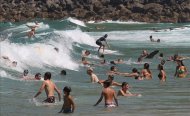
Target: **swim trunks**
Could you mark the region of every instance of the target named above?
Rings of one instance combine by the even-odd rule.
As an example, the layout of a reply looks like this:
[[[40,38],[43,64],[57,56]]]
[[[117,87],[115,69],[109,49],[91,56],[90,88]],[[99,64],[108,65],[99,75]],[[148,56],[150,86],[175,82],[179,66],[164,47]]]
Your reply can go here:
[[[115,107],[117,106],[112,102],[110,103],[106,103],[105,106],[106,108]]]
[[[46,100],[45,100],[42,102],[49,103],[55,103],[55,97],[53,96],[48,97]]]
[[[69,109],[64,109],[63,113],[72,113],[72,112],[71,108],[67,108]]]

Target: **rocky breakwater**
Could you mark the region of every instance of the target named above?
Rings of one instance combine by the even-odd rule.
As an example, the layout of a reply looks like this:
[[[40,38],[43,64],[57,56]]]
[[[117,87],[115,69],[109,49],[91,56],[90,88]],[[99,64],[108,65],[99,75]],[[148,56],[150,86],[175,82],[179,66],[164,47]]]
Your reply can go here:
[[[104,20],[117,20],[126,21],[130,20],[144,22],[175,22],[173,23],[182,22],[190,22],[190,0],[0,0],[0,22],[7,22],[9,21],[14,22],[30,20],[36,18],[61,19],[69,17],[74,17],[80,20],[86,21],[93,20],[99,21]]]

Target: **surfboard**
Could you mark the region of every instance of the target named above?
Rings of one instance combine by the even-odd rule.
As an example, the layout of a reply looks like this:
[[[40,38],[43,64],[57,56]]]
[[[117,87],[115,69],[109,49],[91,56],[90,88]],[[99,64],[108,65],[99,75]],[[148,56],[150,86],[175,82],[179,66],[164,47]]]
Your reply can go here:
[[[154,57],[159,51],[160,50],[156,50],[152,52],[147,56],[144,58],[150,59]]]

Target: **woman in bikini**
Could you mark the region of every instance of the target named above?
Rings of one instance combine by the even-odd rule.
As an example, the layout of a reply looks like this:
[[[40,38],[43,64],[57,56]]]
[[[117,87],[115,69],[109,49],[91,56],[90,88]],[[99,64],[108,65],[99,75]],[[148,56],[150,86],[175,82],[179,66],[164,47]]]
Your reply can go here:
[[[176,76],[180,78],[182,78],[186,77],[187,73],[187,69],[183,63],[182,60],[178,60],[176,61],[177,63],[175,74],[174,76],[176,77]]]
[[[165,82],[166,80],[166,74],[163,68],[163,65],[159,64],[158,67],[159,72],[160,71],[158,75],[158,78],[161,80],[159,81]]]
[[[149,68],[149,64],[147,63],[145,63],[144,66],[144,68],[141,72],[142,77],[144,77],[146,79],[152,79],[152,74]]]

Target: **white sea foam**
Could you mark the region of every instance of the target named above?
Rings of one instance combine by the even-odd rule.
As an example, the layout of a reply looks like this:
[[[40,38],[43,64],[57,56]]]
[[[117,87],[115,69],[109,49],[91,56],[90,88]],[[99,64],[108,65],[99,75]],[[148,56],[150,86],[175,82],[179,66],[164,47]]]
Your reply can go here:
[[[113,23],[120,24],[148,24],[146,22],[142,22],[130,21],[121,21],[117,20],[119,21],[105,20],[107,21],[102,21],[98,22],[94,21],[89,21],[86,23],[92,23],[99,24],[108,23],[112,23],[115,24]]]
[[[84,27],[86,27],[85,23],[82,21],[69,17],[70,18],[65,19],[77,25]],[[63,19],[62,21],[64,21]]]

